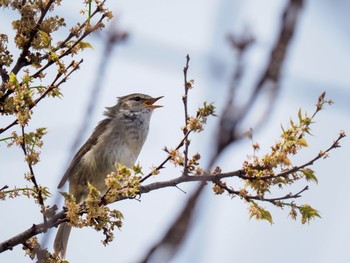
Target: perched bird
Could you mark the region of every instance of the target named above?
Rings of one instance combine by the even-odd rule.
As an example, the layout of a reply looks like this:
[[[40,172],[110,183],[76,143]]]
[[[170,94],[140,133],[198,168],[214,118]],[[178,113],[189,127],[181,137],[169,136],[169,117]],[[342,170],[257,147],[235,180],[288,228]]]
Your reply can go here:
[[[154,109],[162,106],[153,104],[162,97],[153,98],[148,95],[137,93],[119,97],[118,103],[114,106],[106,108],[104,115],[107,117],[99,123],[88,140],[79,150],[74,157],[62,178],[57,188],[60,188],[69,180],[69,191],[75,198],[77,203],[84,201],[88,194],[88,182],[99,190],[102,195],[108,190],[105,184],[105,179],[108,174],[116,169],[115,164],[119,163],[127,167],[131,168],[136,160],[147,137],[151,115]],[[65,257],[69,237],[71,228],[67,223],[62,223],[59,227],[54,243],[54,250],[59,254],[61,258]]]

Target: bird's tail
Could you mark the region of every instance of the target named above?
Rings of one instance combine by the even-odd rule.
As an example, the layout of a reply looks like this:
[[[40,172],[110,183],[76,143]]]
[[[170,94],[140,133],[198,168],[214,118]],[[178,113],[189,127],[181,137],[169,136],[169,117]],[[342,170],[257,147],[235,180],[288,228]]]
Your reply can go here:
[[[56,235],[54,243],[54,250],[62,259],[65,258],[65,253],[66,255],[68,241],[71,230],[72,227],[70,226],[66,223],[62,223],[59,227],[59,228]]]

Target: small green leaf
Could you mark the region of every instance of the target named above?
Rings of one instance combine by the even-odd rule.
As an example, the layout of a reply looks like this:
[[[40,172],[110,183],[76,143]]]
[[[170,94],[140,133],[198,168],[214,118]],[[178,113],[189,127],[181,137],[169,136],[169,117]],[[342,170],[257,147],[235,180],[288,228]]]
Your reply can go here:
[[[134,172],[134,174],[139,174],[143,175],[142,169],[142,165],[141,167],[140,163],[136,164],[134,164],[132,168]]]
[[[301,108],[299,108],[298,113],[299,122],[300,124],[304,121],[303,120],[301,112]]]
[[[271,224],[273,224],[273,221],[272,216],[270,212],[264,209],[254,202],[252,201],[250,202],[252,203],[249,209],[250,215],[250,220],[253,216],[254,217],[258,220],[266,220]]]
[[[93,49],[93,46],[88,42],[80,41],[78,44],[78,46],[82,49],[89,48]]]
[[[281,128],[283,133],[285,133],[285,130],[282,124],[281,123]]]
[[[15,75],[12,71],[9,75],[9,82],[13,83],[14,84],[18,84],[17,78],[16,73]]]
[[[50,60],[55,61],[55,62],[59,60],[59,57],[54,51],[50,51],[50,55],[49,56]]]
[[[271,224],[273,224],[273,221],[272,216],[270,212],[261,208],[261,211],[262,215],[261,219],[266,220]]]
[[[316,217],[322,218],[321,217],[318,211],[310,206],[311,205],[306,204],[299,207],[298,208],[302,216],[301,221],[302,219],[302,224],[309,223],[310,223],[310,220],[315,218]]]
[[[313,182],[318,183],[318,180],[313,170],[308,168],[305,168],[300,171],[305,175],[305,179],[308,181],[315,181]]]
[[[40,33],[41,39],[41,43],[39,44],[46,46],[48,46],[51,42],[51,38],[49,34],[41,30],[38,30],[39,35]]]
[[[307,147],[308,145],[306,139],[302,137],[303,138],[298,139],[297,141],[298,145],[302,146],[303,147]]]

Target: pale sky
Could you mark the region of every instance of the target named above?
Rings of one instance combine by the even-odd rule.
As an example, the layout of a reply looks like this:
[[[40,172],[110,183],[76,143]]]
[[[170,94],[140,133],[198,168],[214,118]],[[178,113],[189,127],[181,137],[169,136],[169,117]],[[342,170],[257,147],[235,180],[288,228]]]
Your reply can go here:
[[[122,28],[130,33],[128,41],[116,49],[107,70],[100,99],[96,103],[96,112],[92,118],[89,130],[82,136],[87,139],[96,123],[101,120],[104,107],[113,105],[118,97],[135,91],[157,96],[165,96],[161,101],[165,107],[154,111],[148,139],[139,157],[139,161],[147,172],[151,166],[159,164],[165,157],[162,147],[175,147],[181,137],[183,79],[182,70],[187,52],[191,57],[189,78],[195,80],[195,88],[190,94],[190,109],[193,113],[203,100],[216,103],[219,114],[227,87],[233,56],[226,42],[227,34],[249,28],[257,39],[256,45],[247,58],[247,76],[244,83],[248,85],[258,77],[277,33],[281,11],[287,1],[281,0],[265,1],[252,0],[170,1],[151,0],[147,1],[108,1]],[[341,263],[350,262],[348,246],[350,242],[350,221],[348,187],[350,183],[348,157],[350,153],[348,138],[342,141],[343,147],[332,152],[330,158],[316,163],[313,169],[318,173],[319,185],[308,183],[310,189],[297,202],[310,204],[320,211],[322,217],[305,226],[288,218],[288,211],[281,211],[263,203],[266,208],[270,208],[274,218],[274,225],[249,219],[246,204],[237,198],[233,199],[225,195],[215,197],[209,187],[201,201],[192,231],[182,249],[171,263],[198,262],[290,263],[295,262]],[[318,116],[309,141],[310,146],[295,162],[300,163],[312,158],[322,149],[328,148],[340,130],[350,131],[349,103],[350,95],[350,26],[348,18],[349,0],[329,1],[312,0],[306,2],[298,28],[283,73],[282,88],[273,114],[266,125],[254,137],[266,151],[280,133],[280,124],[287,124],[290,117],[296,116],[299,107],[311,112],[319,94],[324,91],[336,102],[332,107],[328,107]],[[89,229],[73,229],[69,243],[67,255],[69,262],[115,262],[128,263],[137,262],[162,235],[189,197],[174,187],[143,195],[141,202],[130,200],[112,205],[124,214],[125,219],[123,229],[115,232],[116,240],[105,248],[101,243],[102,234]],[[36,110],[30,127],[47,127],[49,132],[45,137],[40,164],[35,167],[38,182],[49,186],[53,194],[57,196],[56,187],[63,173],[70,150],[86,106],[102,50],[101,43],[96,36],[89,39],[95,49],[84,52],[84,62],[79,72],[75,73],[63,87],[64,98],[60,99],[47,99]],[[0,203],[0,241],[4,240],[41,221],[40,209],[30,200],[21,198]],[[23,186],[23,174],[26,169],[21,150],[15,148],[7,149],[5,145],[0,144],[0,185]],[[227,150],[218,163],[224,171],[232,171],[240,168],[243,161],[251,151],[249,141],[243,141]],[[210,144],[217,119],[211,119],[209,123],[209,129],[198,138],[193,139],[192,152],[201,151],[204,160],[210,156]],[[32,262],[19,246],[0,255],[0,262]],[[70,24],[79,17],[80,1],[63,1],[61,10],[66,13]],[[6,13],[0,8],[0,32],[8,33],[12,13]],[[162,171],[158,178],[169,179],[179,175],[179,170],[170,168]],[[182,189],[190,193],[193,186],[183,184]],[[305,187],[306,183],[301,183],[286,192]],[[2,128],[10,119],[1,117],[0,122]],[[48,246],[52,247],[53,234]]]

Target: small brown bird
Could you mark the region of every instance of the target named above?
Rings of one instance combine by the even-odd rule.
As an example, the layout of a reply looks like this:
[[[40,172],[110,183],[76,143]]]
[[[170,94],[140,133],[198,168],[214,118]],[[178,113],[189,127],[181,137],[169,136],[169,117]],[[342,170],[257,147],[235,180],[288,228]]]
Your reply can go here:
[[[105,184],[105,179],[108,174],[115,170],[115,164],[118,163],[131,168],[136,160],[147,137],[151,115],[154,109],[162,106],[153,104],[162,97],[153,98],[148,95],[137,93],[119,97],[118,103],[112,107],[107,107],[104,115],[107,117],[99,123],[90,137],[83,146],[79,149],[62,178],[58,186],[59,189],[69,180],[69,191],[75,198],[77,203],[84,201],[88,193],[88,182],[99,190],[102,195],[108,190]],[[59,227],[54,243],[54,250],[59,254],[61,258],[65,257],[69,237],[71,228],[67,223],[62,223]]]

